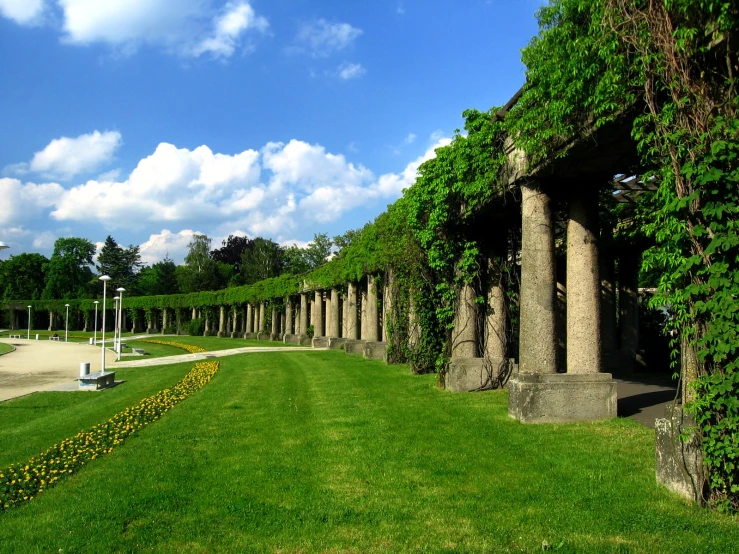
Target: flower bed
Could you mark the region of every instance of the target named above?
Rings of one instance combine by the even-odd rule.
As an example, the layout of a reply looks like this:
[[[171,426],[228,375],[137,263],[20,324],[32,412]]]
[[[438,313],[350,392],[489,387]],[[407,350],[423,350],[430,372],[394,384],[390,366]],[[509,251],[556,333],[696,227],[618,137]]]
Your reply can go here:
[[[118,413],[106,421],[63,441],[24,463],[16,463],[0,471],[0,512],[33,498],[62,479],[76,472],[92,460],[112,451],[114,447],[123,443],[126,438],[138,430],[155,421],[170,409],[209,382],[218,370],[219,362],[208,361],[198,363],[174,387],[163,390],[142,400],[135,406]]]
[[[139,342],[158,344],[179,348],[187,351],[191,353],[203,353],[208,351],[198,346],[181,343],[165,341],[154,339],[138,339]]]

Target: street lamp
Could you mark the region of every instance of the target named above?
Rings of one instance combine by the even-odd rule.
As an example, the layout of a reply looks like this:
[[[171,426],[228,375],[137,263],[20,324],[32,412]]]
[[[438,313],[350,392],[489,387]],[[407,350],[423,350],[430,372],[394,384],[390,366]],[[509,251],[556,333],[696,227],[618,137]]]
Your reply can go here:
[[[105,329],[106,307],[106,290],[107,282],[111,280],[111,277],[104,275],[98,278],[103,282],[104,287],[103,294],[102,323],[101,336],[102,345],[101,350],[101,372],[105,372]]]
[[[96,336],[97,338],[97,329],[98,311],[98,307],[99,301],[94,301],[95,307],[95,318],[94,335],[94,339],[93,344],[96,345],[97,343]]]
[[[113,348],[116,353],[117,351],[117,343],[118,319],[118,307],[119,297],[115,295],[114,300],[114,329]]]
[[[119,306],[118,329],[118,333],[117,356],[117,360],[120,361],[121,353],[122,329],[123,302],[123,292],[125,292],[125,288],[121,287],[115,290],[119,293],[119,300],[120,298]]]
[[[68,342],[68,323],[69,309],[70,305],[69,304],[65,304],[66,309],[65,324],[65,342]]]
[[[29,305],[27,306],[28,310],[28,334],[27,339],[30,340],[31,319],[31,305]]]
[[[0,241],[0,250],[3,250],[9,248],[4,242]]]

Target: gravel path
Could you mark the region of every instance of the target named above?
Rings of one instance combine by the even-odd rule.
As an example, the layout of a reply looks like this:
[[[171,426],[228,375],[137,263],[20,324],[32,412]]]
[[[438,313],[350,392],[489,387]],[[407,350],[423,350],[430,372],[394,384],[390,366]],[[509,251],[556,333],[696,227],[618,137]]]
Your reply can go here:
[[[91,371],[100,371],[101,355],[99,348],[85,343],[28,340],[24,339],[0,339],[1,343],[12,344],[16,351],[0,356],[0,401],[6,400],[35,392],[51,389],[72,381],[79,376],[79,366],[81,362],[91,362]],[[115,354],[111,351],[106,351],[106,366],[110,367],[115,361]]]

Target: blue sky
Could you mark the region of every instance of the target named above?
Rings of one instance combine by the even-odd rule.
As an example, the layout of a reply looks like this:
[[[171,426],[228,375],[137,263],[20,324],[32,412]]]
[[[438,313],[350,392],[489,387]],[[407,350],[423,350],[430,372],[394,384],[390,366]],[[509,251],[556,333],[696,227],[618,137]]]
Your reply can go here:
[[[150,264],[168,254],[180,263],[193,232],[206,233],[216,246],[229,234],[261,235],[285,244],[306,244],[318,231],[336,235],[372,220],[414,180],[416,167],[463,124],[461,112],[469,107],[484,110],[505,103],[524,82],[520,51],[537,31],[535,16],[541,0],[0,0],[0,240],[12,247],[0,254],[3,258],[26,251],[50,255],[56,237],[79,236],[100,244],[109,233],[120,243],[141,245],[143,260]]]

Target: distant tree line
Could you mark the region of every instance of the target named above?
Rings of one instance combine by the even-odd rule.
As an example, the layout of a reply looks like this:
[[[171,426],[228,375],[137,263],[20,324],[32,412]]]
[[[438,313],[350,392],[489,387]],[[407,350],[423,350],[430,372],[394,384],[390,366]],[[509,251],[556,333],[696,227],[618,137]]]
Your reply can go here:
[[[87,239],[74,237],[57,239],[50,259],[38,253],[22,253],[0,262],[0,298],[7,300],[59,299],[90,298],[99,295],[100,287],[98,277],[108,274],[115,285],[124,287],[129,295],[142,296],[197,292],[250,284],[286,273],[296,275],[312,270],[349,246],[359,231],[352,230],[331,239],[324,233],[314,235],[314,240],[304,248],[295,245],[284,247],[269,239],[261,237],[230,236],[222,242],[220,248],[211,249],[211,239],[202,233],[192,236],[183,264],[177,266],[168,255],[162,260],[151,265],[141,263],[140,246],[123,247],[111,236],[107,237],[95,263],[96,246]]]

